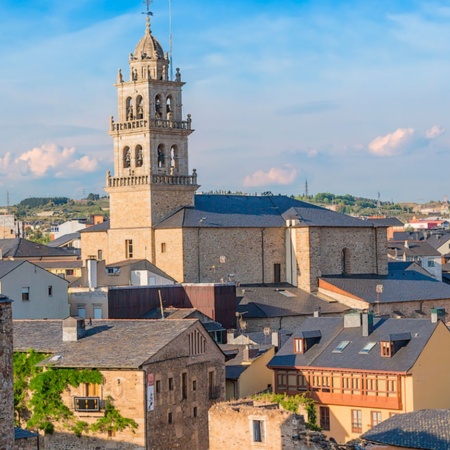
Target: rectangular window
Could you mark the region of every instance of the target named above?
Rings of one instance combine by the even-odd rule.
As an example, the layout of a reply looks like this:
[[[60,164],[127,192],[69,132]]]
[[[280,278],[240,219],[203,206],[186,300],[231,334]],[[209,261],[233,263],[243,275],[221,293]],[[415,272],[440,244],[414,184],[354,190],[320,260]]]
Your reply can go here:
[[[274,266],[274,283],[280,283],[281,281],[281,264],[277,263],[275,263]]]
[[[352,420],[352,432],[355,433],[362,433],[362,411],[360,410],[351,410]]]
[[[160,393],[161,391],[161,382],[160,380],[156,380],[155,385],[155,387],[156,393]]]
[[[166,243],[161,243],[161,253],[165,253],[166,251]]]
[[[337,347],[331,352],[336,353],[342,353],[343,351],[350,342],[351,341],[341,341]]]
[[[22,295],[22,301],[29,301],[30,299],[30,287],[22,287],[22,291],[21,289]]]
[[[168,380],[169,389],[170,391],[174,390],[174,381],[173,377],[170,377]]]
[[[48,286],[48,296],[51,297],[53,296],[53,286],[49,285],[51,286]]]
[[[381,356],[384,357],[391,357],[392,351],[392,343],[390,342],[380,342]]]
[[[382,415],[381,411],[371,411],[371,426],[373,427],[377,425],[382,422]]]
[[[215,375],[214,371],[209,371],[208,374],[208,386],[209,398],[211,399],[215,398],[215,393],[216,395],[215,388]]]
[[[98,250],[97,260],[98,259],[100,262],[103,258],[102,257],[102,250]]]
[[[328,431],[330,430],[330,411],[329,407],[320,406],[320,426],[323,430]]]
[[[130,259],[133,258],[133,241],[130,239],[126,240],[125,241],[125,255],[126,259]]]
[[[433,260],[428,260],[427,265],[429,267],[435,267],[435,261]]]
[[[303,354],[305,351],[305,339],[301,338],[294,338],[294,353],[301,354]]]
[[[195,391],[197,390],[197,380],[193,380],[192,383],[192,390]]]
[[[100,307],[93,307],[93,318],[96,319],[102,319],[102,308]]]
[[[199,408],[195,407],[193,409],[193,417],[196,418],[198,417],[198,409]]]
[[[182,373],[182,399],[187,399],[187,373]]]
[[[86,383],[85,386],[85,393],[86,397],[99,397],[100,395],[100,386],[99,384],[91,383]]]
[[[376,343],[377,342],[370,342],[364,346],[363,349],[361,349],[359,353],[362,354],[367,354],[375,347]]]
[[[77,308],[77,315],[82,318],[86,318],[86,308],[83,306],[81,306]]]
[[[254,420],[252,421],[253,429],[253,442],[263,442],[263,422],[260,420]]]
[[[170,411],[168,414],[168,423],[171,424],[173,423],[173,415]]]

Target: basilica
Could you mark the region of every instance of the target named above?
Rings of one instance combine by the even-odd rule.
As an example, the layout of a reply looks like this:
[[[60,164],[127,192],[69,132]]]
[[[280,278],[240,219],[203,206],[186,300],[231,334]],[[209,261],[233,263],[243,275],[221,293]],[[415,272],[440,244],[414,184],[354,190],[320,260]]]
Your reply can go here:
[[[386,229],[373,224],[284,196],[210,195],[195,194],[199,187],[197,171],[189,169],[188,137],[194,131],[192,117],[183,113],[182,88],[184,84],[179,68],[172,80],[169,74],[169,57],[152,33],[148,16],[144,35],[129,56],[129,68],[127,76],[119,70],[116,83],[118,98],[117,117],[111,116],[109,133],[113,140],[114,173],[107,172],[105,189],[110,197],[110,221],[91,227],[82,233],[82,259],[100,259],[109,264],[132,260],[148,260],[178,282],[233,282],[251,284],[289,283],[310,292],[317,291],[319,276],[359,273],[387,275]],[[224,187],[227,175],[222,173]]]

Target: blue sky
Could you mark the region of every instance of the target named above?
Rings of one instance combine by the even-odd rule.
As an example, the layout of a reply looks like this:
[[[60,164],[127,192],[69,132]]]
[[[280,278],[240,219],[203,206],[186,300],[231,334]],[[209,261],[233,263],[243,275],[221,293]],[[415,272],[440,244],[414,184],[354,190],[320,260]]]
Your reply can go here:
[[[447,170],[450,165],[449,109],[450,101],[450,0],[383,0],[189,1],[173,0],[174,67],[180,67],[184,82],[184,113],[191,113],[196,131],[190,138],[190,167],[198,170],[201,189],[302,194],[306,178],[312,194],[326,191],[376,198],[379,191],[383,200],[424,202],[450,195]],[[6,203],[6,190],[13,204],[29,196],[63,195],[78,198],[90,192],[102,193],[106,171],[112,169],[112,142],[107,133],[110,115],[117,115],[117,99],[114,84],[119,66],[127,74],[128,57],[145,30],[144,5],[138,1],[78,0],[74,3],[54,0],[2,1],[0,5],[1,52],[0,115],[0,204]],[[168,51],[168,0],[154,0],[152,31]]]

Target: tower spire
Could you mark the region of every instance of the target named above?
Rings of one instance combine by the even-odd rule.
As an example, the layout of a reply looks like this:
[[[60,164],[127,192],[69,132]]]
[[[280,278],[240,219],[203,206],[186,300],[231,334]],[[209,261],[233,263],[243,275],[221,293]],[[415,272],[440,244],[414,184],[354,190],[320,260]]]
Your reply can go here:
[[[153,0],[144,0],[143,3],[146,4],[146,12],[141,13],[147,15],[146,24],[146,34],[151,34],[151,28],[150,17],[153,16],[153,12],[151,11],[150,10],[150,6],[153,2]]]

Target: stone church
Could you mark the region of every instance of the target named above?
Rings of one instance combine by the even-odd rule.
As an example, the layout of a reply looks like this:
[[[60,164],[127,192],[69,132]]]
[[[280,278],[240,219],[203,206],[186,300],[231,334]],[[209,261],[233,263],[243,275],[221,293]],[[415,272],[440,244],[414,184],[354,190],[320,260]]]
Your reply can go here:
[[[117,118],[111,117],[109,133],[114,143],[114,173],[107,172],[105,188],[110,197],[110,221],[84,230],[82,234],[82,258],[104,259],[107,264],[136,259],[147,259],[179,282],[206,282],[275,283],[286,282],[311,292],[317,290],[318,278],[323,275],[369,273],[383,275],[387,273],[386,229],[361,220],[337,213],[284,196],[205,195],[195,193],[199,187],[196,170],[189,171],[188,137],[193,132],[191,115],[183,115],[181,74],[178,68],[174,79],[169,78],[169,56],[151,33],[150,21],[147,17],[146,32],[129,57],[129,72],[127,77],[119,70],[117,77],[118,107]]]

